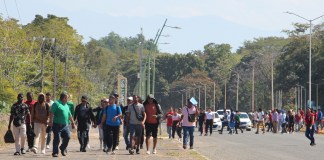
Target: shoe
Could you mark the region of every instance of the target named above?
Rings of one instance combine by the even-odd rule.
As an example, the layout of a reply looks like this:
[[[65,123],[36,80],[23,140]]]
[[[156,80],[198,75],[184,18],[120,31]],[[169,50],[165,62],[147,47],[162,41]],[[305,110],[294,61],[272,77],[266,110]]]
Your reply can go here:
[[[234,134],[239,134],[237,132]]]
[[[111,155],[115,155],[116,154],[115,151],[112,151]]]
[[[22,148],[21,150],[21,154],[26,154],[25,150]]]
[[[46,154],[46,153],[45,149],[41,151],[42,154]]]
[[[259,132],[255,132],[255,134],[259,134]]]
[[[157,152],[155,148],[153,151],[153,154],[157,154]]]
[[[129,152],[132,156],[134,154],[134,150],[131,148],[129,148]]]
[[[315,146],[317,144],[315,142],[311,142],[310,145],[311,146]]]
[[[130,149],[129,148],[128,144],[126,147],[126,150]]]
[[[20,152],[15,152],[14,155],[20,155]]]
[[[187,149],[187,146],[185,145],[183,145],[183,149]]]
[[[46,149],[50,149],[50,146],[48,145],[46,145]]]
[[[140,149],[138,147],[136,150],[136,154],[140,154]]]
[[[66,156],[66,152],[67,154],[66,150],[61,150],[61,152],[62,156]]]
[[[35,154],[37,154],[37,149],[33,147],[30,151],[34,153]]]
[[[146,154],[149,155],[150,155],[150,151],[147,151]]]
[[[143,145],[142,146],[141,144],[140,149],[143,149]]]
[[[193,149],[193,146],[190,146],[190,149]]]
[[[119,150],[119,147],[117,146],[116,145],[115,150]]]
[[[87,148],[90,149],[91,148],[89,144],[87,144]]]
[[[82,152],[86,152],[86,148],[84,148],[80,151]]]
[[[27,149],[26,152],[30,152],[30,149]]]
[[[111,152],[111,148],[108,148],[106,151],[106,153]]]
[[[208,134],[206,134],[203,136],[208,136]]]
[[[58,154],[54,154],[53,152],[52,157],[58,157]]]

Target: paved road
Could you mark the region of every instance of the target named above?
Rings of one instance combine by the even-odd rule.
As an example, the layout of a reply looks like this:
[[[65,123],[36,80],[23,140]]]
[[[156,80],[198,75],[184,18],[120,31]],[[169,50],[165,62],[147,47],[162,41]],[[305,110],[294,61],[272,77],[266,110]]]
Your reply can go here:
[[[225,160],[254,160],[258,159],[267,160],[296,160],[319,159],[324,159],[324,158],[318,158],[318,156],[322,156],[324,145],[324,135],[315,135],[317,145],[313,147],[309,146],[309,141],[304,135],[304,133],[286,134],[275,134],[267,132],[264,134],[254,134],[254,131],[246,131],[242,134],[230,135],[225,132],[221,135],[215,132],[212,136],[199,136],[197,131],[195,134],[195,149],[202,154],[210,159]]]

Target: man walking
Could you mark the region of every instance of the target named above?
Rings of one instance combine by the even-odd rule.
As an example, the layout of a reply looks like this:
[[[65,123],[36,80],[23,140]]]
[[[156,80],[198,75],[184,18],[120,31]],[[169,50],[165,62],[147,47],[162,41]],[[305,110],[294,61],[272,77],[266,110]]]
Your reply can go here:
[[[81,104],[77,105],[75,110],[74,119],[77,123],[77,132],[78,138],[80,145],[80,152],[86,152],[86,148],[88,144],[89,138],[89,129],[92,121],[93,127],[96,127],[95,119],[92,108],[88,102],[88,98],[85,95],[81,97]]]
[[[272,117],[273,129],[273,133],[277,133],[278,131],[278,114],[277,109],[274,109],[273,112]]]
[[[260,107],[259,110],[258,117],[257,130],[255,134],[259,134],[259,128],[261,124],[262,126],[263,135],[265,132],[264,117],[264,113]]]
[[[224,114],[222,122],[222,127],[219,133],[220,134],[222,134],[223,130],[224,127],[227,126],[227,130],[229,130],[229,126],[228,122],[229,122],[228,118],[229,116],[227,111],[226,110],[225,108],[223,114],[224,112]]]
[[[146,100],[145,100],[143,104],[145,109],[146,117],[145,125],[146,135],[146,140],[147,154],[150,154],[149,147],[150,149],[150,138],[152,135],[153,139],[153,154],[155,154],[158,152],[156,151],[157,139],[158,127],[160,122],[160,118],[164,117],[163,116],[162,110],[160,106],[156,100],[153,96],[154,95],[148,95]],[[170,118],[171,118],[171,127],[172,128],[172,115],[173,111],[171,107],[169,110],[170,111],[169,114],[171,114],[171,117],[167,117]],[[171,133],[168,131],[169,137],[170,139],[171,137]],[[170,128],[170,132],[171,132],[171,130]],[[169,127],[170,123],[168,126]],[[168,122],[169,123],[169,119]]]
[[[109,98],[109,104],[103,111],[103,115],[101,125],[102,128],[102,125],[106,125],[106,130],[105,134],[107,141],[106,143],[108,147],[107,153],[111,151],[111,154],[114,155],[115,153],[116,148],[118,139],[120,126],[121,122],[122,112],[120,107],[115,104],[116,97],[112,95]]]
[[[29,116],[27,116],[26,126],[27,128],[27,133],[26,133],[27,135],[28,149],[25,151],[28,152],[33,148],[34,144],[34,137],[35,135],[33,133],[33,119]],[[27,104],[30,114],[31,113],[34,106],[36,102],[37,101],[33,100],[33,94],[32,92],[28,92],[27,95],[27,100],[23,103]]]
[[[142,130],[145,126],[146,115],[145,110],[143,105],[139,103],[139,97],[135,95],[133,97],[133,103],[128,109],[127,119],[128,121],[130,132],[131,147],[129,148],[129,152],[130,154],[134,154],[134,149],[136,149],[136,153],[140,155],[139,148],[142,134]]]
[[[204,118],[205,120],[205,136],[209,135],[208,134],[208,128],[210,131],[210,136],[212,135],[213,125],[214,120],[215,116],[215,113],[212,113],[212,112],[211,108],[208,108],[208,113],[207,111]]]
[[[12,129],[11,128],[11,122],[13,122],[13,132],[15,139],[15,144],[16,152],[13,154],[16,155],[25,154],[24,145],[25,145],[26,135],[26,124],[30,125],[31,123],[29,118],[29,123],[26,123],[26,117],[31,115],[30,114],[28,107],[24,102],[23,104],[23,95],[21,92],[17,97],[17,102],[11,107],[9,124],[8,126],[8,130]]]
[[[50,108],[52,106],[54,102],[51,98],[51,94],[48,92],[47,92],[45,97],[46,101],[46,102],[49,106]],[[46,145],[46,149],[49,149],[49,147],[50,149],[49,144],[51,140],[52,130],[48,130],[50,131],[47,133]]]
[[[128,150],[130,147],[131,146],[130,143],[129,134],[130,136],[129,126],[127,116],[128,108],[130,108],[130,107],[133,103],[133,97],[128,97],[127,100],[127,105],[122,108],[122,115],[124,123],[122,124],[124,124],[123,129],[123,135],[125,142],[126,146],[126,150]]]
[[[100,105],[94,109],[93,108],[93,112],[96,112],[96,116],[95,117],[96,121],[96,125],[99,126],[101,123],[102,122],[102,118],[103,112],[106,106],[108,105],[109,99],[105,98],[104,97],[101,101]],[[107,146],[106,141],[107,141],[104,135],[105,125],[101,126],[103,127],[98,127],[99,137],[100,149],[101,150],[103,150],[103,152],[107,152]]]
[[[205,111],[201,108],[198,110],[200,110],[199,114],[200,113],[198,117],[198,123],[199,127],[198,128],[200,132],[200,136],[202,136],[204,130],[204,126],[203,128],[205,121],[205,115],[206,115]]]
[[[306,111],[305,122],[306,127],[305,136],[311,141],[310,145],[312,146],[316,145],[314,136],[315,130],[315,125],[314,127],[315,120],[313,119],[315,119],[314,115],[311,111],[311,108],[308,107]]]
[[[75,128],[75,124],[73,120],[73,118],[68,105],[67,106],[68,97],[67,93],[63,92],[60,96],[60,99],[55,102],[52,106],[50,112],[50,119],[48,125],[52,126],[54,138],[53,141],[53,151],[52,156],[54,157],[58,157],[59,148],[61,151],[61,153],[64,157],[67,154],[66,149],[68,145],[70,138],[70,131],[69,126],[70,120],[73,129]],[[62,139],[62,143],[60,147],[59,146],[60,140],[60,136]]]
[[[237,128],[238,129],[242,130],[241,131],[241,133],[243,133],[243,129],[241,128],[240,127],[240,114],[238,110],[236,110],[235,119],[235,134],[238,134]]]

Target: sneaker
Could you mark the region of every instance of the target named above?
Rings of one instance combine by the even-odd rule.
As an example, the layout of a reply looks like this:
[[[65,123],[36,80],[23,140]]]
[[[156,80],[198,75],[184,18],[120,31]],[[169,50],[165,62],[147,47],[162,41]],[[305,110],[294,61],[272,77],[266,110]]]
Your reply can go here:
[[[41,151],[42,154],[46,154],[46,153],[45,149]]]
[[[35,148],[31,148],[33,149],[29,150],[35,154],[37,154],[37,149]]]
[[[46,145],[46,149],[50,149],[50,146],[48,145]]]
[[[183,149],[187,149],[187,146],[185,145],[183,145]]]
[[[150,151],[147,151],[146,154],[149,155],[150,155]]]
[[[91,148],[89,144],[87,144],[87,148],[90,149]]]
[[[20,152],[15,152],[14,155],[20,155]]]
[[[140,154],[140,149],[138,147],[136,150],[136,154]]]
[[[193,146],[190,146],[190,149],[193,149]]]
[[[61,150],[61,152],[62,156],[66,156],[67,153],[66,150]]]
[[[30,152],[30,149],[27,149],[26,152]]]
[[[153,151],[153,154],[157,154],[157,152],[155,148]]]
[[[134,154],[134,150],[131,148],[129,148],[129,153],[133,155]]]
[[[117,146],[116,145],[115,150],[119,150],[119,147]]]
[[[116,154],[115,151],[112,151],[111,155],[115,155]]]
[[[21,150],[21,154],[26,154],[25,150],[22,148]]]
[[[109,147],[106,151],[106,153],[111,152],[113,150],[110,148]]]
[[[208,136],[208,134],[206,134],[203,136]]]
[[[58,154],[54,154],[53,152],[52,157],[58,157]]]

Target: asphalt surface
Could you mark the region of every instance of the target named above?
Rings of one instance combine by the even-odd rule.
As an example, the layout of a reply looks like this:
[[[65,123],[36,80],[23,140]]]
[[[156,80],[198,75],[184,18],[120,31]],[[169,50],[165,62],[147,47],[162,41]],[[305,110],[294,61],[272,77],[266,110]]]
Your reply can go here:
[[[295,160],[320,159],[324,159],[321,153],[322,153],[324,146],[324,135],[315,134],[315,141],[317,145],[312,147],[309,145],[310,141],[304,136],[304,133],[284,134],[279,133],[275,134],[268,132],[264,134],[255,134],[254,130],[250,131],[244,131],[244,133],[235,134],[231,135],[225,130],[222,135],[215,131],[211,136],[199,136],[199,134],[196,130],[195,135],[195,149],[200,153],[210,159],[225,160],[254,160],[258,159],[267,160]]]

